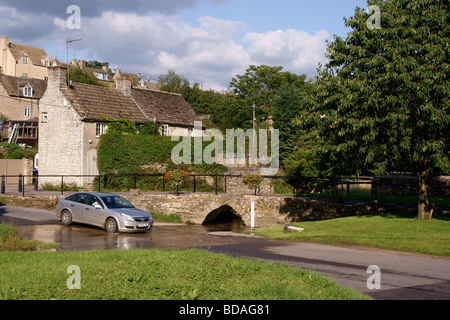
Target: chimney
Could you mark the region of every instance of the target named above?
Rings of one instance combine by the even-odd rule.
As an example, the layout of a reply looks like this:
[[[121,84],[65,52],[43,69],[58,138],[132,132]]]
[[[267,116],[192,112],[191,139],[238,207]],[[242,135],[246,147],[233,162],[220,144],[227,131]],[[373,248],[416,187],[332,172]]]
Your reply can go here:
[[[0,49],[5,49],[9,47],[10,39],[9,37],[0,37]]]
[[[103,65],[102,68],[103,71],[107,73],[108,73],[108,66],[107,65]]]
[[[115,75],[113,76],[113,80],[120,79],[121,77],[121,71],[118,67],[115,71]]]
[[[53,57],[51,66],[48,69],[49,74],[47,86],[49,90],[56,90],[67,89],[67,67],[65,67],[61,65],[59,65],[55,57]]]
[[[85,61],[80,59],[79,61],[79,65],[78,63],[80,69],[84,69],[85,67]]]
[[[124,95],[130,95],[132,86],[131,83],[131,79],[129,78],[123,77],[119,77],[115,79],[114,78],[115,84],[115,88],[122,91]]]

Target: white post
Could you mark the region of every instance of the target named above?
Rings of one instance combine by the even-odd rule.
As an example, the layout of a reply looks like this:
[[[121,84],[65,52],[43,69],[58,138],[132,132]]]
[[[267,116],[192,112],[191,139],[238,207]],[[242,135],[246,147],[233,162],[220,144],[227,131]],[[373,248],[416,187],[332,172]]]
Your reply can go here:
[[[255,204],[253,200],[251,203],[251,229],[253,230],[255,226]]]

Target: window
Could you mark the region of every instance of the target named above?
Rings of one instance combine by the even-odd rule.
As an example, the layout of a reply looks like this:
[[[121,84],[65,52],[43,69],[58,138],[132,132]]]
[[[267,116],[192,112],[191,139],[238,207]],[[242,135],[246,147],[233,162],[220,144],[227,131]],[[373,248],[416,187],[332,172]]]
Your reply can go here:
[[[101,206],[101,201],[96,197],[92,195],[88,195],[87,197],[86,204],[89,205],[96,207],[94,206],[99,205]]]
[[[164,136],[169,136],[169,125],[163,125],[161,128],[161,135]]]
[[[41,121],[43,122],[47,122],[48,120],[48,114],[47,112],[43,112],[41,116]]]
[[[25,127],[19,127],[18,132],[18,138],[27,139],[36,139],[37,137],[37,129],[36,127],[32,127],[29,126]]]
[[[107,125],[106,124],[98,123],[96,125],[96,137],[100,137],[101,135],[105,134],[107,129]]]
[[[45,59],[44,64],[47,68],[48,67],[50,66],[50,61],[46,60]]]
[[[11,122],[10,125],[17,125],[17,138],[20,139],[37,139],[37,135],[38,125],[36,122],[14,122],[16,123]]]
[[[26,64],[28,63],[28,56],[25,56],[24,54],[23,59],[23,63]]]
[[[23,95],[26,97],[32,97],[33,95],[33,89],[30,87],[24,87],[23,90]]]
[[[97,73],[96,75],[97,79],[102,80],[108,80],[108,75],[103,73]]]
[[[75,194],[66,198],[67,200],[76,202],[84,204],[87,196],[87,194]]]
[[[29,118],[31,115],[31,108],[29,107],[24,107],[24,117]]]

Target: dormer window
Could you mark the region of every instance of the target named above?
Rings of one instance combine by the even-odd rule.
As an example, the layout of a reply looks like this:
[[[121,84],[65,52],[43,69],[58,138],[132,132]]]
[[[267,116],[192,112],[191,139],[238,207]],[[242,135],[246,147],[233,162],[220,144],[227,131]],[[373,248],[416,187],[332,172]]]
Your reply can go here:
[[[30,87],[24,87],[23,90],[23,95],[26,97],[32,97],[33,95],[33,89]]]
[[[45,60],[44,63],[45,67],[49,67],[50,65],[50,61],[49,60]]]
[[[25,56],[24,54],[23,59],[23,63],[26,64],[28,63],[28,56]]]
[[[108,80],[108,75],[103,73],[97,73],[96,75],[97,79],[102,80]]]

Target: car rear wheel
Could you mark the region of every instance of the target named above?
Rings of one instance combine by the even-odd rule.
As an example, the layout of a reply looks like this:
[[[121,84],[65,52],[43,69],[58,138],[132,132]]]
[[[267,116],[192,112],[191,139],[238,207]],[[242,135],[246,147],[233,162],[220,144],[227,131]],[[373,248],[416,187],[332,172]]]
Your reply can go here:
[[[114,218],[111,218],[107,219],[105,224],[105,228],[108,233],[117,233],[118,230],[118,226],[116,220]]]
[[[63,224],[67,226],[71,224],[72,224],[72,220],[73,220],[71,212],[67,210],[64,210],[61,214],[61,220]]]

